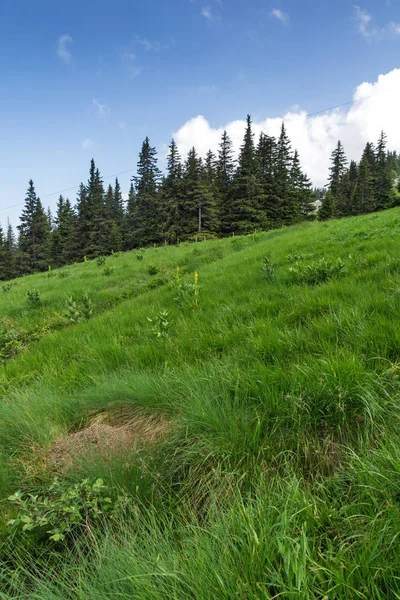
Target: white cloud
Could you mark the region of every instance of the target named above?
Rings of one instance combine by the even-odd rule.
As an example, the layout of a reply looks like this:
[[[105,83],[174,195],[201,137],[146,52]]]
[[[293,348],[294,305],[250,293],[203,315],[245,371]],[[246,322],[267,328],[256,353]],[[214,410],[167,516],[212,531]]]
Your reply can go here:
[[[359,160],[363,149],[367,141],[376,141],[382,129],[388,134],[388,148],[392,150],[400,150],[400,121],[398,117],[398,99],[400,95],[400,69],[396,69],[379,77],[375,83],[364,82],[356,88],[353,97],[354,103],[348,110],[338,109],[322,114],[308,117],[307,112],[298,108],[287,113],[278,118],[267,118],[253,123],[253,130],[257,139],[261,131],[270,135],[278,136],[282,120],[284,119],[293,147],[299,150],[303,167],[315,185],[322,186],[327,182],[331,154],[339,139],[344,145],[348,159]],[[236,154],[242,142],[245,125],[245,120],[233,121],[220,128],[213,128],[204,117],[200,115],[185,123],[174,135],[181,153],[184,157],[191,147],[195,146],[200,155],[204,156],[209,148],[217,152],[223,129],[226,129],[233,142]]]
[[[288,23],[289,19],[288,15],[280,10],[275,8],[275,9],[272,10],[271,15],[281,22],[284,25]]]
[[[379,27],[374,24],[374,18],[368,11],[363,9],[357,5],[353,5],[358,32],[364,39],[371,40],[374,38],[380,39],[392,35],[400,35],[400,23],[392,22],[386,25]]]
[[[85,138],[81,143],[82,149],[86,150],[87,149],[89,148],[93,145],[93,141],[91,139],[87,138]]]
[[[105,118],[110,111],[106,104],[102,104],[98,99],[94,98],[93,97],[92,107],[94,108],[97,115],[102,118]]]
[[[72,54],[68,47],[73,41],[72,36],[66,34],[59,37],[57,45],[57,53],[60,59],[65,63],[70,63],[72,58]]]
[[[136,55],[132,52],[128,50],[125,50],[121,55],[121,59],[124,60],[129,61],[133,61],[136,59]]]
[[[371,25],[373,20],[371,15],[368,11],[364,10],[358,5],[354,5],[355,17],[357,25],[358,31],[363,37],[368,38],[372,37],[377,35],[377,29]]]
[[[213,18],[211,7],[209,5],[202,7],[201,15],[210,20]]]

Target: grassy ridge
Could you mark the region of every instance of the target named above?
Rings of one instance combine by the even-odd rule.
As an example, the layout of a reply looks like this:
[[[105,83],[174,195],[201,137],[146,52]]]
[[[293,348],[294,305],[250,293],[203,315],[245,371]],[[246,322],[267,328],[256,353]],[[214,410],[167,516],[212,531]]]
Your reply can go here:
[[[105,266],[90,262],[67,268],[67,276],[40,274],[17,280],[15,286],[0,293],[0,312],[3,316],[3,336],[14,337],[11,355],[0,363],[0,475],[2,551],[14,575],[4,569],[2,598],[222,598],[231,599],[312,598],[400,598],[399,562],[400,454],[399,428],[400,284],[399,209],[330,223],[316,223],[250,236],[145,251],[140,261],[134,252],[108,258]],[[34,491],[46,486],[53,476],[46,456],[54,441],[83,426],[97,412],[122,406],[165,415],[172,422],[170,435],[149,452],[116,457],[112,465],[95,457],[69,471],[71,481],[102,476],[113,488],[131,493],[137,510],[122,517],[119,526],[101,528],[89,550],[83,538],[60,566],[56,548],[35,559],[23,539],[14,540],[10,550],[7,522],[11,510],[5,498],[17,488]],[[71,325],[66,315],[65,302],[71,295],[78,304],[86,293],[92,300],[93,318]],[[39,290],[41,304],[33,307],[26,296],[29,290]],[[169,326],[164,330],[157,315],[165,310]]]

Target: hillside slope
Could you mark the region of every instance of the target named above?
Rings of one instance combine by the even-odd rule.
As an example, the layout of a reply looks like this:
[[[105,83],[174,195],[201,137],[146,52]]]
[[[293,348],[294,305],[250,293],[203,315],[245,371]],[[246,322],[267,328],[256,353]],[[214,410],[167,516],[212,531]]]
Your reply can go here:
[[[309,599],[400,598],[399,562],[400,502],[400,282],[400,209],[328,223],[312,223],[250,236],[132,252],[55,271],[26,277],[0,286],[0,393],[0,533],[1,537],[0,598],[46,598],[240,599],[305,598]],[[67,486],[101,477],[114,495],[130,495],[134,507],[121,510],[113,520],[79,523],[65,540],[49,542],[46,527],[23,532],[7,523],[19,513],[7,498],[18,489],[55,498],[49,487],[56,473]],[[83,434],[102,421],[108,426],[79,454],[73,450]],[[61,453],[72,447],[67,461],[54,460],[56,446]],[[114,438],[124,432],[116,445],[101,440],[108,430]]]

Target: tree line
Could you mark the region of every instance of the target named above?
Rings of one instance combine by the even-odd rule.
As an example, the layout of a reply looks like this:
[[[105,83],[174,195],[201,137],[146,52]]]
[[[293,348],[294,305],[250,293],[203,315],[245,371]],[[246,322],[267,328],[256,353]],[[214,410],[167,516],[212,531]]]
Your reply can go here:
[[[124,251],[156,244],[175,244],[185,240],[250,233],[284,226],[315,218],[325,219],[381,210],[394,204],[396,196],[393,184],[394,177],[400,172],[400,160],[397,154],[386,151],[386,137],[382,132],[376,148],[368,143],[359,164],[353,161],[348,165],[343,147],[340,141],[332,155],[328,192],[313,189],[309,179],[302,169],[298,151],[293,151],[283,122],[278,139],[262,133],[256,143],[249,115],[243,141],[236,161],[230,137],[224,130],[216,155],[210,150],[203,161],[193,147],[183,162],[174,139],[170,143],[165,176],[159,170],[156,150],[146,136],[140,151],[136,175],[132,178],[127,202],[123,200],[119,180],[105,188],[99,169],[92,158],[88,182],[79,186],[75,206],[66,198],[59,196],[55,216],[46,212],[31,180],[29,185],[16,236],[10,224],[5,232],[0,227],[0,280],[58,267],[118,251]]]

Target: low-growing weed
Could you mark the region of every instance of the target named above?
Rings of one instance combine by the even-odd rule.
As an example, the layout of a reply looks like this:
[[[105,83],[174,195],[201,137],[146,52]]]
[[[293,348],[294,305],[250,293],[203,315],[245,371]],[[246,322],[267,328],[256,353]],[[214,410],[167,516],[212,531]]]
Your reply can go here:
[[[96,265],[99,267],[104,266],[106,261],[106,257],[104,256],[98,256],[96,260]]]
[[[339,278],[345,272],[345,264],[339,257],[336,262],[323,258],[312,263],[302,265],[297,264],[289,269],[293,280],[295,283],[311,285],[317,285],[333,279]]]
[[[111,276],[114,272],[114,267],[108,267],[110,266],[103,268],[103,274],[106,276]]]
[[[275,274],[275,265],[271,260],[271,256],[267,256],[263,259],[263,263],[262,272],[264,277],[267,281],[271,281],[274,278]]]
[[[28,290],[26,294],[27,300],[28,305],[33,308],[41,305],[41,300],[40,293],[38,290],[32,289],[33,290]]]
[[[16,287],[16,282],[7,282],[2,285],[2,289],[3,293],[8,293],[15,285]]]
[[[147,269],[148,274],[152,276],[156,275],[159,271],[158,267],[156,265],[152,264],[150,264]]]
[[[55,542],[63,541],[72,534],[79,533],[83,534],[93,522],[105,518],[114,518],[118,510],[131,504],[131,498],[124,496],[112,496],[112,492],[102,479],[91,482],[87,479],[74,485],[55,478],[44,495],[25,494],[19,491],[7,498],[17,511],[16,517],[7,522],[12,531],[36,536],[39,540],[43,538]]]
[[[169,331],[174,321],[169,320],[169,315],[168,311],[160,311],[155,318],[147,318],[150,323],[152,323],[152,327],[151,329],[154,335],[159,339],[167,339],[169,336]]]

